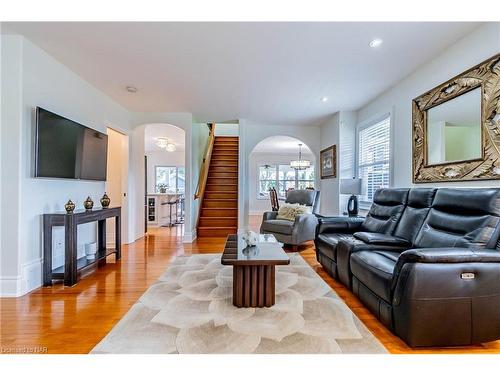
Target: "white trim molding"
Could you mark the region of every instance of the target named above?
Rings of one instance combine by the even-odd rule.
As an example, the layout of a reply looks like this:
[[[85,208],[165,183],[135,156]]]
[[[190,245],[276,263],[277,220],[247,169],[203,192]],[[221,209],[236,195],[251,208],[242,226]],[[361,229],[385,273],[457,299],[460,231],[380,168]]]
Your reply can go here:
[[[22,294],[26,294],[42,285],[42,277],[43,259],[39,258],[26,263],[21,266],[21,284]]]
[[[18,297],[26,294],[42,286],[42,272],[43,262],[42,258],[38,258],[22,265],[20,275],[16,276],[8,276],[0,277],[0,297]]]
[[[21,280],[21,276],[6,276],[4,277],[0,277],[0,297],[18,297],[22,295]]]
[[[192,229],[194,230],[191,232],[185,232],[183,238],[183,243],[190,243],[194,242],[194,241],[197,237],[196,229]]]

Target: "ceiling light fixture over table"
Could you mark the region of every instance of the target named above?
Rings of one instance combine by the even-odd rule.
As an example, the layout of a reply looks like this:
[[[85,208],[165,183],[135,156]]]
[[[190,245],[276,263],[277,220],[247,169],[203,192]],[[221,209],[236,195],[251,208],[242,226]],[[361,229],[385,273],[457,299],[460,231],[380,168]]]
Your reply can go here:
[[[309,160],[302,160],[301,149],[302,145],[300,142],[299,147],[299,156],[298,160],[295,160],[290,162],[290,167],[297,170],[303,170],[309,168],[311,163],[310,162]]]

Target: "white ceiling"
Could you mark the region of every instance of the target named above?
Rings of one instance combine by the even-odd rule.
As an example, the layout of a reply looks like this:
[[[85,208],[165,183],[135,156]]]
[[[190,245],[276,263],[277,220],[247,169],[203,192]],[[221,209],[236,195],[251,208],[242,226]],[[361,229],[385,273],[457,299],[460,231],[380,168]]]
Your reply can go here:
[[[161,152],[168,152],[161,149],[156,145],[157,137],[163,137],[168,138],[168,140],[176,145],[176,151],[185,151],[185,131],[175,126],[168,124],[148,124],[145,128],[145,152],[147,153],[160,151]]]
[[[287,136],[272,136],[263,140],[256,145],[252,151],[252,153],[262,153],[285,154],[298,154],[299,150],[299,143],[303,143],[298,139]],[[307,145],[303,144],[302,149],[302,154],[312,154],[311,151]]]
[[[338,110],[354,110],[365,104],[409,74],[420,65],[430,59],[477,27],[479,23],[350,23],[346,22],[320,23],[121,23],[57,23],[53,22],[37,23],[4,23],[4,32],[16,32],[22,34],[125,107],[134,111],[173,112],[191,112],[200,122],[221,121],[245,118],[269,124],[306,124],[317,123]],[[382,38],[385,43],[378,49],[370,49],[367,44],[374,38]],[[135,95],[123,89],[128,85],[136,86],[139,90]],[[324,96],[330,98],[326,103],[319,100]]]

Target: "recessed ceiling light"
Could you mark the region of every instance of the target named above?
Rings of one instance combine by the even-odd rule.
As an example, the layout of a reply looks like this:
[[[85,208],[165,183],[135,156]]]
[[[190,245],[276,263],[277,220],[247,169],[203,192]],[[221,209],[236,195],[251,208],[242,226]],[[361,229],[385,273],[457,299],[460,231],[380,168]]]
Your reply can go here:
[[[372,48],[376,48],[380,46],[381,44],[382,46],[383,41],[382,39],[376,38],[377,39],[373,39],[369,44],[370,47]]]
[[[131,93],[135,93],[139,90],[136,87],[132,86],[126,86],[126,90]]]
[[[321,100],[321,102],[327,102],[328,100],[328,98],[326,97],[322,97]]]

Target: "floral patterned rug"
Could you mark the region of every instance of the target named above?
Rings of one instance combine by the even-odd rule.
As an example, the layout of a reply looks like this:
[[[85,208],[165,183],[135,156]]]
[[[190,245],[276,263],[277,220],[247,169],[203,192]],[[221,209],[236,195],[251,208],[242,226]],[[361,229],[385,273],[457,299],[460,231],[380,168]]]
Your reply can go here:
[[[152,285],[102,341],[90,353],[251,353],[297,353],[301,354],[326,353],[387,353],[384,347],[367,329],[335,293],[298,254],[290,254],[290,265],[276,267],[276,304],[270,308],[237,308],[232,305],[232,267],[220,265],[220,254],[204,254],[176,258],[156,283]]]

